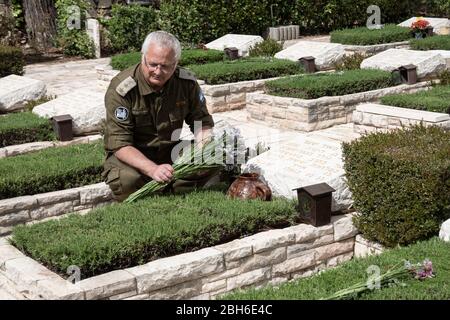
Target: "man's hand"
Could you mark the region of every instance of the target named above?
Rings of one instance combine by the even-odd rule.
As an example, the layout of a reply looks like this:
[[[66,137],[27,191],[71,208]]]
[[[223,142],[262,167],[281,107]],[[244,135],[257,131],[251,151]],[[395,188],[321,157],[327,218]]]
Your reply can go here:
[[[173,168],[170,164],[161,164],[163,165],[158,165],[151,170],[148,174],[151,178],[157,182],[170,182],[173,176],[174,169]]]

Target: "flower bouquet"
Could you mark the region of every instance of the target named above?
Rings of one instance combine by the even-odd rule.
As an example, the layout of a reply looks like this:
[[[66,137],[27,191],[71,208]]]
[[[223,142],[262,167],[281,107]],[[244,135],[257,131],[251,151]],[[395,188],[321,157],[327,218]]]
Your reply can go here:
[[[405,284],[399,281],[399,279],[412,275],[415,279],[422,280],[434,277],[432,262],[426,258],[422,263],[412,264],[408,261],[405,261],[393,267],[383,274],[374,277],[365,282],[359,282],[345,289],[339,291],[321,300],[342,299],[349,299],[355,297],[359,294],[372,290],[381,288],[387,286],[406,286]]]
[[[410,28],[413,35],[416,39],[421,39],[426,37],[427,36],[431,36],[433,32],[433,29],[428,21],[424,19],[418,18],[417,21],[416,21],[412,23]]]
[[[192,175],[208,170],[222,168],[226,170],[232,170],[236,164],[237,160],[237,153],[241,154],[237,147],[242,139],[240,139],[240,133],[238,129],[222,126],[214,128],[212,137],[205,141],[198,142],[184,150],[181,155],[174,162],[172,166],[174,171],[172,180],[182,179]],[[170,182],[163,183],[152,180],[146,184],[140,189],[129,196],[123,203],[131,203],[137,200],[145,197],[167,186]]]

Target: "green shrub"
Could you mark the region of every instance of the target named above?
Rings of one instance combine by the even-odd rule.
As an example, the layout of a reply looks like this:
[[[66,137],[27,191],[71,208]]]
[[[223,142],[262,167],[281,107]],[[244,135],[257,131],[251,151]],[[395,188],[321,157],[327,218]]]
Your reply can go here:
[[[360,53],[354,53],[356,54],[346,56],[338,63],[336,63],[334,67],[335,67],[336,71],[345,71],[349,70],[360,69],[360,66],[363,60],[368,58],[368,56]]]
[[[183,49],[179,65],[184,66],[192,64],[203,64],[212,62],[223,61],[224,57],[224,53],[222,51],[214,50],[192,49]],[[119,70],[123,70],[136,64],[141,62],[141,52],[132,52],[130,53],[120,54],[112,57],[111,61],[111,65],[114,69]]]
[[[40,117],[30,112],[23,112],[19,113],[14,113],[5,115],[0,117],[0,148],[12,145],[20,144],[38,141],[46,141],[55,139],[51,123],[48,119]]]
[[[395,85],[390,72],[379,70],[362,69],[358,70],[352,70],[336,73],[327,73],[293,77],[289,77],[272,81],[266,82],[267,93],[274,95],[298,98],[307,99],[314,99],[326,96],[336,96],[385,88]]]
[[[302,67],[297,63],[288,60],[272,59],[244,59],[199,65],[190,65],[186,67],[194,72],[197,78],[203,80],[208,84],[221,84],[242,81],[263,79],[287,75],[302,73],[303,71]]]
[[[382,104],[404,108],[416,109],[434,112],[446,113],[450,113],[450,85],[445,86],[437,86],[430,90],[426,91],[422,91],[412,94],[399,94],[389,95],[381,98]]]
[[[37,152],[18,156],[0,159],[0,199],[4,199],[21,196],[60,190],[77,187],[89,184],[101,182],[101,174],[104,155],[103,147],[101,143],[88,144],[45,149]]]
[[[343,145],[344,165],[348,185],[353,195],[354,205],[359,214],[354,219],[355,226],[370,240],[376,241],[386,246],[407,245],[419,240],[427,239],[438,234],[441,223],[450,217],[450,132],[438,127],[432,126],[427,128],[422,126],[416,126],[409,129],[404,129],[386,133],[376,133],[365,136],[358,140]]]
[[[250,48],[249,53],[250,57],[272,57],[277,53],[283,49],[283,46],[276,41],[272,39],[268,39],[256,44]]]
[[[331,37],[330,41],[334,43],[339,43],[349,45],[372,45],[395,42],[405,41],[410,39],[411,37],[410,29],[394,25],[387,25],[381,29],[369,29],[366,27],[362,27],[351,29],[345,29],[331,32]]]
[[[86,12],[91,5],[85,0],[56,0],[55,5],[57,13],[57,23],[58,43],[63,49],[64,54],[72,56],[80,56],[86,58],[93,58],[95,55],[95,47],[93,41],[90,39],[85,30]],[[68,22],[75,22],[72,29],[69,29]],[[76,8],[79,8],[79,12],[71,9]],[[77,20],[79,23],[79,30],[77,27]],[[79,22],[77,18],[73,18],[79,16]]]
[[[157,15],[156,11],[151,7],[136,5],[116,5],[118,4],[112,6],[111,19],[107,20],[106,23],[112,48],[118,51],[130,51],[134,50],[139,51],[148,33],[158,30]]]
[[[450,50],[450,35],[435,35],[437,36],[427,37],[423,39],[414,39],[410,40],[410,43],[411,49],[416,50]]]
[[[13,74],[19,75],[23,75],[24,71],[24,56],[21,49],[13,47],[5,46],[0,46],[0,77],[4,77]]]
[[[438,75],[438,79],[439,79],[441,85],[450,85],[450,70],[444,70]]]
[[[117,204],[97,209],[84,216],[74,215],[58,220],[27,226],[18,227],[14,229],[13,241],[16,246],[53,270],[66,274],[67,266],[74,265],[80,267],[83,278],[96,275],[116,269],[121,269],[145,263],[159,258],[196,250],[228,241],[269,228],[293,225],[296,215],[293,202],[286,200],[275,200],[268,202],[256,200],[252,201],[232,200],[222,193],[215,191],[201,191],[179,196],[154,197],[129,204]]]

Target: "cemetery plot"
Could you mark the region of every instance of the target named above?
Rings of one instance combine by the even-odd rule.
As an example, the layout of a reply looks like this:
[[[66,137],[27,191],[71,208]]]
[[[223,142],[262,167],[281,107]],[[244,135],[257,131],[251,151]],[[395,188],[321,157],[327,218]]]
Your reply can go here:
[[[421,16],[420,20],[425,20],[429,22],[431,27],[433,27],[433,32],[439,35],[449,34],[450,28],[450,21],[448,18],[422,17]],[[409,28],[412,24],[418,20],[418,18],[417,17],[413,17],[397,25],[399,26]]]
[[[263,38],[259,36],[252,35],[232,34],[227,34],[222,37],[211,42],[205,45],[209,49],[213,49],[222,51],[226,48],[234,47],[238,49],[238,54],[243,57],[248,56],[251,47],[258,43],[262,42]]]
[[[56,148],[52,148],[39,151],[30,154],[7,158],[0,159],[0,199],[6,199],[21,196],[72,188],[95,183],[101,182],[100,174],[102,170],[102,165],[104,156],[104,152],[101,143],[87,144]]]

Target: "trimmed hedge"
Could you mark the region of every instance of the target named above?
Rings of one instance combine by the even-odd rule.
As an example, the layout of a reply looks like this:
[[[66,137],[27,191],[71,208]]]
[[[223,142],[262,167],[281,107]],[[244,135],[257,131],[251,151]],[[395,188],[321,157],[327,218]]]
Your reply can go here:
[[[201,65],[190,65],[186,67],[194,72],[197,78],[203,80],[208,84],[220,84],[251,80],[265,79],[269,78],[302,73],[305,71],[300,64],[291,61],[278,59],[264,59],[250,58],[248,59],[240,59],[232,61],[228,61],[217,63],[212,63]]]
[[[64,276],[68,266],[73,265],[80,267],[83,278],[146,263],[159,258],[192,251],[226,242],[270,228],[285,227],[294,224],[297,214],[292,201],[278,199],[268,202],[256,200],[252,201],[232,200],[219,191],[201,191],[178,196],[156,196],[129,204],[114,204],[107,207],[96,209],[84,216],[74,215],[55,221],[50,221],[30,226],[21,226],[14,228],[12,240],[15,246],[48,267]]]
[[[354,206],[359,213],[354,219],[355,226],[362,232],[367,239],[379,242],[386,246],[406,245],[432,237],[438,234],[441,223],[450,217],[450,132],[438,127],[433,126],[429,127],[417,126],[408,129],[396,130],[392,132],[370,134],[350,143],[343,143],[344,166],[348,185],[353,194]]]
[[[33,153],[7,158],[0,159],[0,199],[4,199],[26,195],[29,195],[66,189],[78,187],[85,185],[101,182],[101,175],[104,157],[104,151],[101,143],[95,143],[63,147],[46,149]]]
[[[333,73],[327,73],[293,77],[289,77],[272,81],[266,82],[267,93],[273,95],[306,99],[314,99],[326,96],[336,96],[379,89],[389,87],[395,85],[391,73],[382,70],[360,69]]]
[[[22,112],[20,113],[14,113],[5,115],[0,117],[0,148],[12,145],[20,144],[38,141],[43,141],[54,140],[55,138],[51,122],[47,119],[36,115],[31,112]]]
[[[331,32],[330,37],[331,35],[330,41],[334,43],[339,43],[349,45],[373,45],[387,43],[404,41],[409,40],[412,36],[409,28],[402,27],[395,25],[387,25],[381,29],[369,29],[366,27],[362,27],[351,29],[345,29]]]
[[[381,98],[382,104],[404,108],[416,109],[434,112],[446,113],[450,113],[450,85],[445,86],[437,86],[427,91],[422,91],[412,94],[401,94],[389,95]]]
[[[450,50],[450,35],[435,35],[437,36],[427,37],[423,39],[412,39],[410,42],[411,49],[416,50]]]
[[[112,48],[117,51],[134,50],[140,50],[143,42],[148,33],[158,30],[158,18],[155,8],[137,5],[123,5],[113,4],[111,12],[112,19],[101,21],[108,27],[108,37],[111,43]]]
[[[19,75],[23,75],[24,71],[24,64],[25,66],[24,56],[21,49],[13,47],[7,46],[0,46],[0,78],[13,74]]]
[[[224,52],[217,50],[191,49],[183,49],[179,65],[184,66],[192,64],[202,64],[220,61],[223,61],[224,57]],[[123,70],[136,64],[141,62],[141,52],[133,52],[129,53],[116,55],[111,58],[111,65],[114,69],[119,70]]]
[[[267,39],[263,41],[256,44],[249,49],[249,56],[252,57],[274,57],[276,53],[277,53],[283,50],[283,45],[272,39]]]

